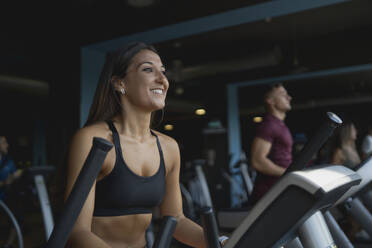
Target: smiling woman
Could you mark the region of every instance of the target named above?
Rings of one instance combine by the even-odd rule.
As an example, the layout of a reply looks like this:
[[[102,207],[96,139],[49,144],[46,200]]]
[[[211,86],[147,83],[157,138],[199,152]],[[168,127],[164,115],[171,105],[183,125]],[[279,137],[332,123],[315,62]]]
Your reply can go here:
[[[153,208],[159,207],[161,215],[173,216],[177,218],[178,222],[174,235],[175,239],[194,247],[205,247],[204,235],[201,227],[184,216],[182,210],[182,202],[179,183],[180,163],[179,147],[175,140],[170,137],[151,129],[151,116],[155,111],[163,109],[169,84],[165,74],[165,69],[159,56],[153,47],[143,43],[134,43],[108,55],[98,84],[87,122],[84,127],[77,131],[72,140],[68,156],[65,198],[67,198],[89,152],[93,137],[100,137],[111,141],[115,147],[107,156],[70,235],[69,244],[74,247],[146,247],[145,233],[151,222]]]

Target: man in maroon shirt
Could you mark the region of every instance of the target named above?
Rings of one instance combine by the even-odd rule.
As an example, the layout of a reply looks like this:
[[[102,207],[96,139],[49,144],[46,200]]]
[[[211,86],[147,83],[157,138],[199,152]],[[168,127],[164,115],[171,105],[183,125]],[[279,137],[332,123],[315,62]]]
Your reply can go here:
[[[264,101],[267,114],[264,118],[263,122],[259,124],[256,131],[256,135],[253,141],[251,149],[251,161],[252,165],[258,172],[251,199],[253,204],[257,201],[271,188],[288,167],[292,161],[292,150],[293,140],[290,132],[284,121],[286,117],[286,113],[291,109],[291,97],[283,86],[282,84],[276,84],[269,87],[264,96]]]

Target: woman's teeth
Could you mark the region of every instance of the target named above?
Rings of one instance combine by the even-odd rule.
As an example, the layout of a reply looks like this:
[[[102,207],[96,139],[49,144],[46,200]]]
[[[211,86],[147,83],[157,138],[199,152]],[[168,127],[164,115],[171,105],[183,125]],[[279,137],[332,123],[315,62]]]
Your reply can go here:
[[[152,93],[159,94],[163,94],[163,90],[159,89],[154,89],[150,91],[154,92]]]

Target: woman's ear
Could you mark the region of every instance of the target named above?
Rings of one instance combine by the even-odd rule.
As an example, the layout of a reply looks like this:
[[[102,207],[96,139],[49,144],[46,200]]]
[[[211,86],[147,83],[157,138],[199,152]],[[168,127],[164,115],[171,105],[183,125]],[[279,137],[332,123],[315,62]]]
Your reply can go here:
[[[111,82],[115,90],[116,91],[121,92],[123,88],[124,90],[125,88],[125,84],[123,79],[116,76],[114,76],[113,78],[112,76]]]

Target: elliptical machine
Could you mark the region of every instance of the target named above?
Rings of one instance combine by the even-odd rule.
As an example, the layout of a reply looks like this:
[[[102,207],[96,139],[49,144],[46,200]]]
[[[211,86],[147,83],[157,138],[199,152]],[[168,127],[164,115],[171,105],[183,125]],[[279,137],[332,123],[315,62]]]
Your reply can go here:
[[[13,213],[8,207],[1,199],[0,202],[0,208],[1,216],[3,216],[5,215],[10,222],[11,224],[10,228],[14,228],[16,232],[17,239],[18,245],[19,248],[23,248],[24,246],[23,237],[21,229],[17,220]]]

